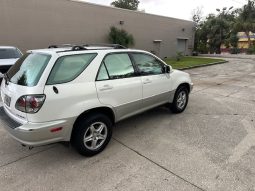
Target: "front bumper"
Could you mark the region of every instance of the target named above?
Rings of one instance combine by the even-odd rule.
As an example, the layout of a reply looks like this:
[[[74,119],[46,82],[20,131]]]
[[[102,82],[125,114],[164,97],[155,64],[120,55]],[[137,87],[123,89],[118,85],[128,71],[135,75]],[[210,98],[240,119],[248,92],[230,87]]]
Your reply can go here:
[[[25,145],[30,146],[38,146],[45,145],[62,141],[68,141],[70,138],[71,127],[71,122],[68,120],[61,120],[39,123],[30,123],[22,124],[18,123],[8,116],[6,112],[5,111],[4,107],[0,107],[0,126],[2,126],[9,132],[11,136],[19,142]],[[57,128],[61,128],[61,130],[52,132],[52,129],[56,129]]]

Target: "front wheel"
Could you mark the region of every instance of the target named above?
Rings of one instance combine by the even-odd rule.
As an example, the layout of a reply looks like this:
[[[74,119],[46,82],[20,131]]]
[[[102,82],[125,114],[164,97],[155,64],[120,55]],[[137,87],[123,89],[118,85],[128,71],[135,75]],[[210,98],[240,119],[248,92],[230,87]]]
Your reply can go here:
[[[75,147],[80,154],[86,156],[92,156],[97,154],[104,150],[105,146],[106,147],[110,140],[112,135],[112,123],[110,119],[106,116],[102,114],[96,114],[85,117],[84,119],[80,119],[76,125],[72,139],[73,142]]]
[[[184,111],[188,103],[189,96],[188,89],[186,87],[182,86],[180,87],[176,90],[176,91],[173,102],[170,106],[171,111],[174,113],[180,113]]]

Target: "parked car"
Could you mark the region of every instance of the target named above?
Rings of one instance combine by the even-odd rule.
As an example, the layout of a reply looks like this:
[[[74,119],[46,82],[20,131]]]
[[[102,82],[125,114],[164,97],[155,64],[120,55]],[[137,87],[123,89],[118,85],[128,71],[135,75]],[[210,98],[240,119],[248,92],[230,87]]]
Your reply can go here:
[[[10,46],[0,46],[0,80],[2,80],[3,74],[7,72],[11,66],[15,64],[15,63],[22,55],[21,51],[18,48]]]
[[[192,54],[192,56],[198,56],[198,52],[197,51],[193,51]]]
[[[175,113],[179,113],[184,111],[187,105],[190,92],[193,86],[189,74],[178,70],[174,70],[158,57],[146,51],[141,50],[125,49],[121,45],[101,46],[74,46],[64,47],[52,46],[48,49],[34,50],[29,51],[21,58],[16,63],[6,74],[1,87],[1,95],[4,103],[0,110],[1,119],[6,123],[5,128],[13,137],[24,145],[32,147],[58,142],[67,141],[72,143],[80,154],[87,156],[92,156],[102,151],[106,146],[110,140],[112,135],[112,126],[117,122],[160,105],[166,105]]]

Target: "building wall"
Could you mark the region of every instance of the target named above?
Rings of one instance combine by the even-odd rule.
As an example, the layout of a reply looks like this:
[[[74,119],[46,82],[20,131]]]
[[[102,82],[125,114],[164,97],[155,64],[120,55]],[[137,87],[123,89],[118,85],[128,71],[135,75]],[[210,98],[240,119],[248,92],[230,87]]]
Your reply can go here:
[[[238,32],[237,35],[239,39],[238,44],[238,48],[244,49],[248,49],[249,47],[248,38],[245,33],[246,32]],[[255,33],[250,32],[249,34],[251,42],[254,43],[255,43]]]
[[[187,39],[187,50],[186,54],[190,54],[193,47],[194,38],[193,22],[178,19],[160,16],[133,11],[73,1],[67,0],[0,0],[0,45],[13,45],[18,47],[23,51],[29,49],[44,48],[51,44],[75,43],[79,44],[86,43],[99,43],[108,42],[107,37],[111,25],[124,29],[135,37],[135,44],[134,48],[143,49],[151,51],[155,48],[153,40],[163,40],[160,43],[160,57],[167,57],[175,55],[177,50],[177,39]],[[120,25],[120,21],[124,21],[124,25]]]

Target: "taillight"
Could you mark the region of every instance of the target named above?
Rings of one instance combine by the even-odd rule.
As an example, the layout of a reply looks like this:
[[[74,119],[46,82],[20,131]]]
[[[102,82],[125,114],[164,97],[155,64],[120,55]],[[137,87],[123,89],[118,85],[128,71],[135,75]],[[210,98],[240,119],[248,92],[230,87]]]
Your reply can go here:
[[[15,108],[20,111],[27,113],[35,113],[39,111],[43,104],[45,100],[46,96],[44,95],[23,95],[25,96],[21,96],[17,101],[15,105]]]

